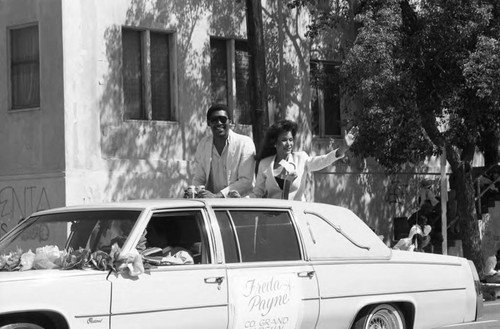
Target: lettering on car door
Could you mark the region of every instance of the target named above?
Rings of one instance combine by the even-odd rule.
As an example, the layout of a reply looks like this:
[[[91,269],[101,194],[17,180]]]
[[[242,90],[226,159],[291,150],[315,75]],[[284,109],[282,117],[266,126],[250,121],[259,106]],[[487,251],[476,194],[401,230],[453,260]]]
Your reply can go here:
[[[281,210],[230,209],[215,211],[221,232],[228,274],[230,313],[230,328],[272,329],[314,328],[319,310],[318,287],[312,267],[303,260],[301,245],[290,210]]]

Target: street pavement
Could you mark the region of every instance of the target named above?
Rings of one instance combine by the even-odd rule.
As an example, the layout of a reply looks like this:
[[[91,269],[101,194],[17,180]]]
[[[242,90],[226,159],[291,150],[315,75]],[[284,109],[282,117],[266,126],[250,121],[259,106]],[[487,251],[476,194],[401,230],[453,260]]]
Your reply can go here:
[[[500,329],[500,298],[495,301],[484,301],[483,314],[482,318],[478,321],[473,323],[467,323],[442,327],[438,329],[445,328],[470,329]]]

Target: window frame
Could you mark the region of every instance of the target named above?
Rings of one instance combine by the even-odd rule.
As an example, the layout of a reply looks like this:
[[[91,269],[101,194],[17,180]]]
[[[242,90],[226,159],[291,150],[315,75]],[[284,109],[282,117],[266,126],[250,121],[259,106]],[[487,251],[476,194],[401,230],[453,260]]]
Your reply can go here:
[[[123,109],[123,121],[146,121],[169,122],[177,122],[179,117],[178,110],[178,85],[177,62],[177,31],[172,29],[158,29],[128,26],[121,26],[121,66],[120,70],[121,78],[121,85]],[[151,71],[151,33],[165,34],[168,39],[168,46],[169,56],[168,61],[170,102],[169,106],[170,120],[163,120],[153,119]],[[124,85],[123,58],[123,30],[140,32],[140,40],[141,62],[140,66],[141,72],[142,105],[141,118],[127,118],[125,109],[126,105]]]
[[[220,234],[222,245],[221,251],[222,251],[224,262],[228,263],[227,257],[229,253],[227,252],[226,237],[223,231],[223,227],[221,224],[218,213],[224,213],[225,217],[227,217],[229,224],[228,229],[229,227],[230,232],[229,234],[231,239],[233,240],[234,246],[232,245],[236,250],[232,250],[232,253],[237,256],[237,261],[231,261],[232,264],[237,264],[241,263],[241,255],[240,248],[235,229],[234,224],[229,213],[229,209],[219,209],[215,208],[213,209],[216,226],[218,229],[218,233]]]
[[[224,262],[228,264],[244,264],[261,263],[290,262],[301,262],[305,260],[305,255],[302,235],[298,226],[293,212],[291,209],[281,208],[260,208],[220,207],[214,207],[213,209],[216,221],[220,231],[222,231],[217,213],[220,212],[224,212],[227,216],[231,225],[232,237],[235,241],[236,249],[237,247],[236,253],[238,256],[238,262],[227,263],[226,257],[226,251],[223,247],[224,258]],[[296,238],[299,255],[299,259],[291,260],[269,260],[247,261],[242,260],[242,253],[240,240],[231,212],[245,212],[277,212],[288,215],[289,220]],[[221,236],[223,244],[225,238]]]
[[[6,47],[7,51],[7,74],[8,80],[7,84],[8,102],[8,113],[15,113],[27,111],[40,110],[42,101],[41,82],[42,78],[41,63],[40,35],[40,25],[38,21],[18,25],[8,26],[7,31],[6,37],[7,41]],[[38,86],[38,104],[33,106],[23,107],[14,107],[13,100],[13,96],[12,71],[13,61],[12,50],[12,31],[17,30],[34,27],[37,26],[38,54],[38,79],[39,77]]]
[[[154,217],[158,217],[181,213],[196,213],[197,217],[199,214],[199,222],[197,219],[197,225],[199,230],[202,245],[204,241],[207,244],[201,247],[205,247],[208,259],[208,263],[182,264],[182,266],[190,266],[194,265],[199,266],[216,264],[217,260],[217,254],[215,250],[215,243],[212,226],[210,221],[206,212],[203,208],[173,208],[171,209],[156,209],[152,211],[148,216],[145,224],[144,229],[147,229],[148,225],[150,224]],[[157,266],[160,268],[169,267],[167,266]],[[200,229],[204,229],[203,231]]]
[[[212,40],[225,41],[227,81],[226,82],[226,91],[227,105],[233,119],[234,123],[242,125],[251,125],[251,117],[251,113],[247,113],[246,115],[240,115],[243,113],[243,109],[238,109],[238,113],[236,113],[238,101],[237,92],[236,69],[237,71],[236,62],[236,43],[245,43],[248,49],[248,40],[241,38],[229,38],[210,35],[210,43]],[[240,117],[244,118],[248,116],[250,122],[246,123],[239,122]],[[212,47],[210,46],[210,65],[212,65],[211,56]],[[213,98],[212,89],[211,91],[210,97],[212,102],[214,102]],[[210,79],[211,89],[212,87],[212,76],[211,74]],[[251,78],[250,76],[247,83],[251,83]],[[251,70],[250,66],[248,70]],[[249,112],[251,112],[250,108]]]
[[[318,102],[318,132],[314,132],[314,122],[315,120],[313,110],[313,90],[314,88],[312,82],[312,63],[333,66],[338,69],[342,63],[341,61],[311,59],[309,63],[309,71],[310,79],[309,77],[311,92],[311,99],[310,104],[313,132],[314,137],[321,138],[342,138],[342,126],[341,93],[341,86],[339,82],[337,82],[338,86],[338,104],[339,130],[339,134],[327,134],[325,126],[325,99],[324,90],[321,88],[317,88],[318,96],[317,94]]]

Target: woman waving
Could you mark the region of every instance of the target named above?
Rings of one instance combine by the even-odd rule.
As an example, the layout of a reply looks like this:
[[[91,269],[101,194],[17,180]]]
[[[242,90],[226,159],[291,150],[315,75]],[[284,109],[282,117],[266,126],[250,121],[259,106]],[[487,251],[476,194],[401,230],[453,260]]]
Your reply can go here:
[[[304,195],[305,181],[308,173],[320,170],[335,162],[343,157],[346,150],[351,146],[355,139],[353,131],[349,132],[345,137],[345,145],[324,155],[316,156],[309,156],[306,152],[300,151],[294,151],[294,144],[297,131],[297,124],[289,120],[281,120],[274,123],[267,131],[263,148],[257,158],[259,162],[255,187],[249,197],[260,198],[268,198],[298,200],[304,200]]]

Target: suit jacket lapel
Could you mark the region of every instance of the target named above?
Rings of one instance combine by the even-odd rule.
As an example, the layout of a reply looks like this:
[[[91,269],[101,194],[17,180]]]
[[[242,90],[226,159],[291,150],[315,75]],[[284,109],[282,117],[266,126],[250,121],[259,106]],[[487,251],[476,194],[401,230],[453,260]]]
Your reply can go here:
[[[208,153],[206,157],[205,158],[206,160],[204,166],[205,166],[206,180],[208,182],[210,174],[211,168],[212,157],[213,145],[213,137],[209,139],[205,146],[206,146],[205,151],[206,152]]]
[[[234,169],[237,165],[238,158],[236,156],[236,149],[237,147],[234,134],[230,129],[229,133],[227,149],[227,156],[226,163],[227,169],[226,167],[227,173],[227,184],[230,184],[231,179],[231,175]]]

